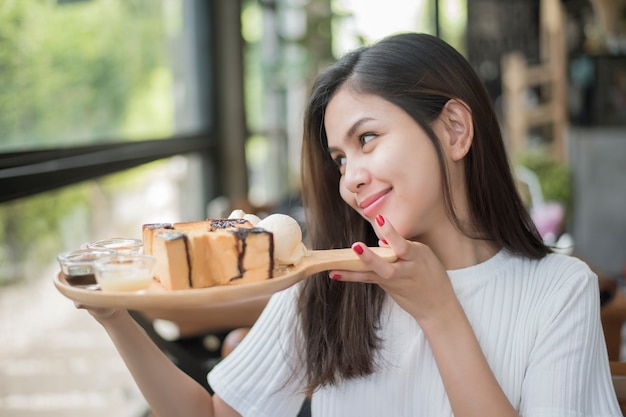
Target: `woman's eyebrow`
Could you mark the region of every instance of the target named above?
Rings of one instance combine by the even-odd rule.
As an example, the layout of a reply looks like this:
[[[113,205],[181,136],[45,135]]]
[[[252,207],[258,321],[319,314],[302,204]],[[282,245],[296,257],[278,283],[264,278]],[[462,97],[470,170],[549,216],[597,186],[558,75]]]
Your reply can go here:
[[[346,140],[354,135],[361,125],[373,119],[372,117],[363,117],[355,122],[350,128],[347,132],[345,138]]]
[[[369,121],[374,120],[374,118],[370,117],[364,117],[362,118],[357,120],[348,130],[344,138],[344,142],[347,142],[350,138],[354,136],[360,127],[365,123]],[[328,153],[337,152],[335,151],[340,151],[340,149],[336,147],[328,147]]]

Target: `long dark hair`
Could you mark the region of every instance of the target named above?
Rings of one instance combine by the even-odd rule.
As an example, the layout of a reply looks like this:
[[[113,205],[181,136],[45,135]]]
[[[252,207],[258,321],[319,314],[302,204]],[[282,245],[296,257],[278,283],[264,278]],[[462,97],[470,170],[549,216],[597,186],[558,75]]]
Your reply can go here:
[[[541,258],[549,252],[538,233],[516,189],[495,112],[485,88],[468,62],[453,48],[438,38],[424,34],[406,33],[386,38],[368,47],[364,47],[347,54],[319,75],[312,89],[305,114],[302,156],[302,195],[307,218],[308,242],[313,249],[328,249],[348,247],[355,241],[362,241],[371,246],[377,245],[377,238],[370,224],[343,201],[339,193],[340,174],[329,156],[324,120],[326,106],[338,88],[344,84],[357,92],[377,95],[400,107],[422,127],[430,138],[438,155],[448,216],[459,229],[465,233],[452,207],[450,189],[442,148],[431,126],[449,99],[460,99],[471,109],[474,127],[473,143],[465,159],[466,185],[473,231],[471,237],[490,240],[498,247],[532,258]],[[381,343],[377,335],[384,292],[376,285],[334,282],[323,273],[307,279],[303,284],[298,303],[298,311],[303,337],[303,356],[306,368],[307,388],[310,393],[322,386],[335,384],[341,380],[370,375],[376,368],[375,353]]]

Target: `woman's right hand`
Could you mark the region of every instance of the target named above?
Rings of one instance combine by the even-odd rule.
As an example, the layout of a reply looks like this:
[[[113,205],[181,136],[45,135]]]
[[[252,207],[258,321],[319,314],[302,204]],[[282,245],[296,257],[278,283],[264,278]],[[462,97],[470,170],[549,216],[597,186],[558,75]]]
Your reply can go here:
[[[335,270],[328,272],[332,279],[350,282],[360,282],[377,284],[402,308],[414,317],[423,328],[426,322],[436,323],[449,317],[449,312],[460,306],[446,269],[430,247],[422,243],[405,239],[396,231],[390,223],[381,216],[376,218],[376,229],[381,245],[390,247],[397,256],[397,260],[391,263],[376,254],[362,242],[356,242],[351,246],[363,263],[369,267],[369,271],[343,271]]]

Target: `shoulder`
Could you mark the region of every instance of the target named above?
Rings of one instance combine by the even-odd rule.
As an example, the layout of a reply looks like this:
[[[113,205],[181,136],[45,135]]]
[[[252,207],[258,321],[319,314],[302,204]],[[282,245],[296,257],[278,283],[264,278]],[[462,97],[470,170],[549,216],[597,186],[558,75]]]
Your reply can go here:
[[[510,255],[510,266],[527,278],[534,278],[548,283],[567,285],[567,283],[576,283],[581,284],[587,282],[597,282],[597,277],[587,264],[577,257],[561,254],[551,253],[540,259],[532,259],[514,255]]]
[[[503,264],[499,274],[499,284],[507,287],[509,291],[514,291],[529,302],[542,304],[549,308],[558,304],[566,304],[581,298],[599,298],[598,278],[586,263],[574,256],[552,253],[547,255],[540,259],[534,259],[506,252],[506,260]]]
[[[533,300],[548,311],[559,311],[567,305],[577,304],[580,308],[584,304],[594,309],[596,302],[599,306],[599,289],[597,276],[586,263],[573,256],[551,253],[540,259],[532,259],[520,257],[515,257],[512,261],[517,271],[516,275],[518,279],[524,282],[523,286],[527,289],[528,300]]]
[[[527,296],[531,299],[539,299],[556,292],[568,292],[569,289],[597,285],[597,277],[585,263],[578,258],[566,255],[551,253],[539,259],[534,259],[503,249],[492,258],[481,264],[461,270],[448,271],[457,295],[472,294],[475,290],[491,288],[493,292],[516,293],[520,296]]]
[[[579,271],[586,273],[591,273],[591,270],[587,264],[579,258],[574,256],[562,254],[554,253],[550,253],[538,261],[543,267],[550,268],[557,268],[561,270],[568,270],[572,272]]]
[[[597,276],[585,262],[578,258],[573,256],[552,253],[539,260],[537,268],[547,278],[551,277],[565,285],[569,284],[577,286],[588,284],[593,284],[597,285]]]

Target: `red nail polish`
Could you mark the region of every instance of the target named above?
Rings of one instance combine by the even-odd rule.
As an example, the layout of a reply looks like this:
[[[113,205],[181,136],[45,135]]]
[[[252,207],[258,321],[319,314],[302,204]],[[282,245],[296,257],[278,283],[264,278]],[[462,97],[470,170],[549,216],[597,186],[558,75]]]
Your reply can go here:
[[[385,220],[383,216],[379,214],[375,217],[376,221],[379,226],[383,226],[385,222]]]
[[[381,239],[381,242],[386,245],[388,245],[388,243],[385,239]]]
[[[340,274],[334,273],[333,275],[332,273],[330,277],[331,279],[337,281],[342,279],[340,278],[342,278]]]
[[[358,255],[362,255],[364,251],[362,246],[357,244],[357,245],[354,246],[353,249]]]

